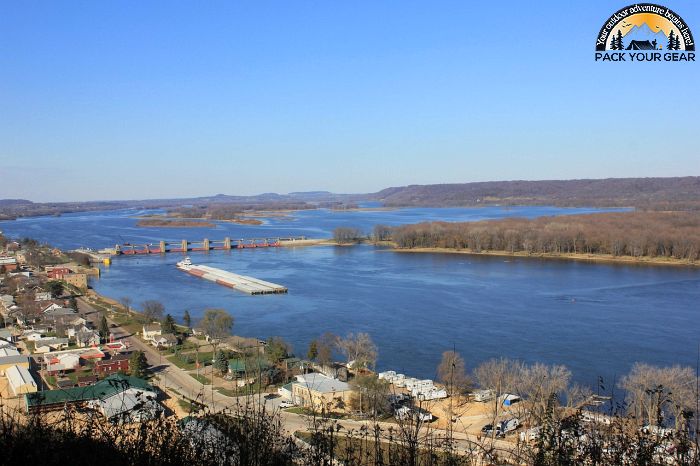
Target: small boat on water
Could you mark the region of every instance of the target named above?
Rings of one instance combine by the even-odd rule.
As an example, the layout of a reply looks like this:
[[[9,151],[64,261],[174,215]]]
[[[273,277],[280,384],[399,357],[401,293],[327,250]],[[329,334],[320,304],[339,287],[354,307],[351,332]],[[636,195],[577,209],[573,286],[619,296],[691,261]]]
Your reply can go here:
[[[186,257],[184,260],[177,262],[176,266],[177,268],[185,271],[189,270],[192,266],[193,265],[191,260],[190,257]]]

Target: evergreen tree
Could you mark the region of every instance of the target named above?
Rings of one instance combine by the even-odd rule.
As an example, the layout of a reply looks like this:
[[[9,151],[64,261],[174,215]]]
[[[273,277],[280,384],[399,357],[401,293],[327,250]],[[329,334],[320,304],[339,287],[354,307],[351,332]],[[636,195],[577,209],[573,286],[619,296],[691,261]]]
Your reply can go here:
[[[674,50],[679,50],[681,49],[680,42],[680,38],[677,34],[675,38],[675,43]]]
[[[188,329],[191,328],[191,317],[187,309],[184,311],[183,320],[184,324]]]
[[[613,36],[610,41],[610,46],[609,44],[610,50],[617,50],[617,40],[615,36]]]
[[[175,332],[175,321],[173,317],[169,314],[167,314],[161,323],[162,333],[165,334],[174,334]]]
[[[669,35],[668,38],[668,42],[667,49],[670,50],[674,50],[675,48],[675,35],[673,30],[671,30]]]
[[[144,351],[134,351],[131,355],[129,360],[130,374],[135,377],[142,378],[146,375],[146,371],[148,364]]]
[[[49,292],[50,292],[53,298],[57,298],[63,293],[64,289],[63,283],[57,280],[52,280],[44,283],[44,289]]]
[[[291,347],[285,340],[280,337],[271,337],[267,340],[267,344],[265,347],[265,352],[269,360],[274,364],[290,356],[291,351]]]
[[[99,325],[99,331],[100,335],[103,339],[107,339],[109,335],[109,328],[106,316],[102,315]]]
[[[309,347],[307,353],[307,359],[311,360],[312,361],[316,360],[316,359],[318,355],[318,344],[316,340],[315,339],[310,342]]]
[[[225,352],[220,349],[217,353],[215,360],[214,367],[221,372],[222,375],[228,371],[228,358]]]
[[[75,311],[77,312],[78,310],[78,304],[76,298],[73,296],[72,295],[69,299],[69,307]]]

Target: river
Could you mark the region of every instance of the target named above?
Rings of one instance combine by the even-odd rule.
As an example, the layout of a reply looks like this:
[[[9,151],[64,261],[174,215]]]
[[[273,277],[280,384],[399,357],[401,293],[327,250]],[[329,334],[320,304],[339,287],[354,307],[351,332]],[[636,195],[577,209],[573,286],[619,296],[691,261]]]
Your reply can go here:
[[[208,307],[226,309],[235,317],[235,334],[260,337],[281,336],[292,344],[297,354],[304,356],[310,340],[327,331],[343,335],[349,332],[368,332],[379,347],[378,370],[392,369],[412,376],[432,378],[443,351],[457,348],[471,368],[490,358],[503,356],[527,361],[563,364],[572,369],[574,380],[593,387],[601,375],[610,388],[612,380],[628,372],[635,360],[662,365],[678,364],[696,366],[700,329],[697,318],[700,299],[700,271],[692,268],[639,266],[449,254],[406,254],[364,245],[349,247],[322,246],[190,253],[192,261],[279,283],[290,288],[287,295],[248,296],[180,272],[173,266],[183,255],[177,254],[115,258],[111,267],[104,267],[101,279],[90,282],[99,293],[115,298],[130,295],[136,305],[150,298],[164,302],[167,311],[179,319],[187,308],[195,319]],[[135,226],[140,211],[104,212],[24,219],[0,223],[0,230],[13,237],[27,236],[67,249],[82,247],[102,248],[123,242],[144,244],[161,240],[302,235],[327,238],[336,226],[356,226],[368,231],[376,224],[395,225],[429,220],[468,221],[514,216],[529,217],[593,212],[597,209],[565,209],[549,207],[473,208],[333,211],[325,210],[305,211],[268,219],[260,226],[221,223],[212,228],[140,228]]]

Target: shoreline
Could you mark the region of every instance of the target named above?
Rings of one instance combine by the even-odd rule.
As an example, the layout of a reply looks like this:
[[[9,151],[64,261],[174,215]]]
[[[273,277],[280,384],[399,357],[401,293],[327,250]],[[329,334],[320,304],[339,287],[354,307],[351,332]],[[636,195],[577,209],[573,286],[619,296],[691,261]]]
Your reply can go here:
[[[467,249],[460,250],[447,248],[400,248],[393,246],[389,250],[393,252],[404,253],[411,253],[456,254],[461,254],[486,257],[504,257],[534,259],[547,259],[573,261],[627,265],[668,266],[696,268],[700,268],[700,262],[690,262],[674,259],[662,258],[637,258],[630,256],[620,256],[573,253],[564,253],[560,254],[544,253],[529,254],[525,252],[491,251],[484,251],[478,252]]]

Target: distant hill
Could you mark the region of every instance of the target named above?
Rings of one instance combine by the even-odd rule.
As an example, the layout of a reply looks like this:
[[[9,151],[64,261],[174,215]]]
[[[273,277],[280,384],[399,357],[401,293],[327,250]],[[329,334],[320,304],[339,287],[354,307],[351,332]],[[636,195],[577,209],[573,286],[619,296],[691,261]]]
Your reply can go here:
[[[53,215],[75,212],[137,208],[141,209],[162,208],[197,218],[218,212],[235,213],[253,210],[283,209],[287,210],[312,209],[321,207],[339,209],[355,207],[358,202],[378,201],[389,207],[416,206],[443,207],[497,205],[543,205],[609,207],[629,206],[649,210],[700,210],[700,177],[679,177],[675,178],[621,178],[537,181],[502,181],[454,184],[418,185],[388,188],[376,193],[364,194],[338,194],[325,191],[296,192],[287,194],[267,193],[249,196],[240,196],[221,194],[196,198],[40,203],[19,199],[0,200],[0,221],[23,217]]]
[[[22,199],[0,199],[0,207],[9,207],[18,206],[29,205],[33,204],[33,202],[28,200]]]
[[[700,210],[700,177],[677,177],[675,178],[623,178],[535,181],[503,181],[454,184],[418,185],[388,188],[371,195],[372,199],[381,202],[387,206],[430,206],[435,207],[491,205],[545,205],[572,206],[630,206],[644,209],[663,210]]]

